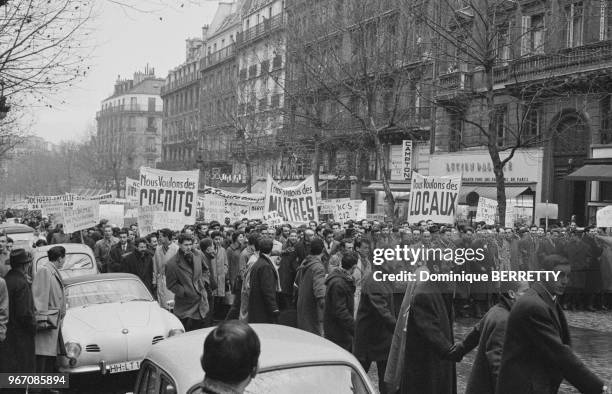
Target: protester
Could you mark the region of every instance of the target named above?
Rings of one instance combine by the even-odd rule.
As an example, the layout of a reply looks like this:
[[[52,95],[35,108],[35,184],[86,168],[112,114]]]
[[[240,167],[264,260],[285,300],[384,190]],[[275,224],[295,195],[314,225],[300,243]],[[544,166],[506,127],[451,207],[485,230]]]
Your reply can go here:
[[[9,303],[9,316],[3,352],[0,353],[0,364],[4,368],[0,372],[9,373],[36,373],[36,350],[35,346],[36,324],[35,309],[32,292],[27,274],[32,261],[31,256],[23,249],[19,248],[12,251],[10,255],[10,263],[11,269],[5,277]]]
[[[123,259],[129,254],[133,252],[135,248],[133,244],[129,239],[128,230],[124,229],[121,229],[118,234],[119,238],[119,242],[112,246],[111,249],[109,259],[110,257],[110,263],[108,267],[108,272],[124,272],[123,265]]]
[[[157,291],[157,299],[160,306],[166,309],[171,309],[174,301],[174,295],[168,288],[166,283],[165,268],[168,262],[174,258],[178,252],[179,247],[174,243],[172,241],[172,231],[166,228],[159,231],[159,237],[160,243],[156,249],[153,261],[153,285]]]
[[[297,327],[318,335],[323,335],[323,319],[325,295],[325,271],[320,256],[324,249],[323,241],[319,239],[313,239],[309,244],[308,248],[310,253],[304,260],[297,271],[295,282],[297,297]]]
[[[4,277],[10,269],[10,258],[9,260],[10,253],[7,247],[7,239],[8,237],[4,234],[0,233],[0,277]]]
[[[47,251],[48,260],[43,260],[42,264],[38,264],[32,287],[34,302],[37,311],[38,329],[36,335],[36,370],[40,373],[55,371],[56,358],[58,354],[65,354],[64,344],[61,333],[62,322],[66,312],[66,300],[63,282],[59,270],[63,266],[66,256],[66,249],[62,246],[54,246]]]
[[[227,252],[228,266],[228,278],[230,285],[230,289],[234,290],[240,271],[240,255],[245,246],[246,242],[246,238],[244,232],[240,231],[232,233],[231,239],[232,241],[226,251]]]
[[[210,279],[210,268],[205,264],[202,252],[193,248],[193,237],[181,233],[178,239],[179,249],[177,254],[169,260],[165,266],[166,284],[169,290],[173,292],[175,296],[174,313],[181,321],[186,331],[194,330],[206,327],[211,325],[210,308],[207,287],[211,288]]]
[[[225,297],[226,291],[230,291],[229,285],[228,266],[228,260],[226,251],[223,245],[223,236],[220,231],[214,231],[210,234],[214,245],[206,250],[202,250],[210,259],[211,274],[213,275],[214,281],[217,285],[217,289],[213,293],[213,309],[216,315],[218,310],[220,320],[224,318],[228,310],[225,306]]]
[[[118,239],[113,236],[113,230],[111,226],[105,225],[103,229],[103,238],[97,241],[94,248],[94,255],[98,266],[98,270],[102,273],[108,272],[108,267],[111,261],[110,257],[111,249],[117,242],[118,244]]]
[[[205,374],[203,382],[195,389],[194,394],[243,394],[250,381],[256,376],[261,348],[259,338],[252,328],[240,321],[230,320],[221,323],[209,333],[205,340],[201,364]]]
[[[286,241],[281,252],[281,258],[278,273],[279,271],[280,285],[281,288],[279,304],[281,311],[291,309],[295,309],[295,304],[293,299],[295,276],[296,278],[297,270],[301,262],[299,261],[296,249],[296,245],[298,242],[297,230],[289,230]]]
[[[153,296],[155,298],[157,298],[157,291],[153,281],[154,274],[153,271],[153,255],[149,249],[146,239],[142,238],[136,238],[135,243],[136,249],[134,250],[123,258],[122,271],[128,273],[138,276],[145,286]]]
[[[354,313],[354,300],[355,286],[352,274],[357,264],[358,256],[356,252],[349,252],[344,255],[342,259],[341,267],[331,272],[326,279],[325,283],[326,287],[324,318],[324,333],[326,338],[350,352],[352,351],[355,326]]]
[[[605,393],[603,382],[580,361],[571,348],[570,334],[565,315],[558,301],[568,284],[571,267],[567,259],[557,254],[546,257],[541,263],[541,269],[559,272],[559,277],[533,284],[531,289],[516,301],[509,315],[497,385],[496,394],[515,394],[532,392],[543,393],[557,393],[563,378],[583,393]]]

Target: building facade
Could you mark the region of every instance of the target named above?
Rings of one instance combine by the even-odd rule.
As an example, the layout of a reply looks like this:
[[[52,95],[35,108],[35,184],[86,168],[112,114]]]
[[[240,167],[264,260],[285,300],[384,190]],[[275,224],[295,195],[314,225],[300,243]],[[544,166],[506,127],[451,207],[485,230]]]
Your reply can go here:
[[[160,95],[161,88],[164,80],[156,77],[153,69],[147,66],[144,71],[135,72],[132,79],[124,79],[118,78],[115,84],[113,94],[102,101],[100,111],[96,113],[97,129],[97,145],[100,155],[99,160],[104,163],[104,169],[109,171],[116,185],[108,185],[107,189],[120,189],[119,182],[123,182],[126,176],[136,177],[141,166],[156,167],[161,158],[162,112],[163,105]]]

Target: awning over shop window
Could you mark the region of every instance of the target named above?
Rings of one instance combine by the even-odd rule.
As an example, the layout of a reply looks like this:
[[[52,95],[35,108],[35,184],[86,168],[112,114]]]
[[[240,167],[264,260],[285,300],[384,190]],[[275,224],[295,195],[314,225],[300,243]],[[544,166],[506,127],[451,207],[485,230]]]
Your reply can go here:
[[[585,161],[585,164],[580,168],[565,177],[566,180],[575,181],[612,181],[612,159],[590,159]]]
[[[491,186],[473,186],[463,185],[459,194],[459,203],[466,203],[466,199],[467,195],[473,192],[477,193],[479,197],[489,198],[490,199],[497,200],[497,188],[495,185]],[[522,185],[518,186],[514,185],[507,186],[506,184],[505,189],[506,195],[506,199],[514,198],[523,193],[529,191],[533,190],[530,186],[526,185]]]

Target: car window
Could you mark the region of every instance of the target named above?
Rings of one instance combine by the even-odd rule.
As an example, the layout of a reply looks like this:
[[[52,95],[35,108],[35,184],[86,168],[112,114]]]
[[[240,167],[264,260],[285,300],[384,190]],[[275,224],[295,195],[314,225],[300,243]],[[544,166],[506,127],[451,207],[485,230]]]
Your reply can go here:
[[[256,375],[252,382],[246,388],[245,393],[250,394],[284,394],[288,393],[295,394],[305,394],[309,393],[326,394],[368,394],[367,386],[357,371],[346,365],[321,365],[317,366],[309,366],[270,371]]]
[[[170,378],[165,375],[161,374],[161,379],[159,391],[160,394],[176,394],[176,388],[174,383]]]
[[[67,253],[65,261],[60,270],[70,270],[89,269],[93,268],[93,262],[90,255],[83,253]],[[48,261],[48,256],[42,256],[37,262],[37,267]]]
[[[157,394],[157,384],[159,377],[157,369],[151,364],[147,364],[141,372],[140,378],[138,382],[137,394]]]
[[[73,284],[65,288],[68,309],[87,305],[120,302],[145,301],[153,301],[149,292],[139,279],[120,279],[116,278],[111,280],[100,280]]]

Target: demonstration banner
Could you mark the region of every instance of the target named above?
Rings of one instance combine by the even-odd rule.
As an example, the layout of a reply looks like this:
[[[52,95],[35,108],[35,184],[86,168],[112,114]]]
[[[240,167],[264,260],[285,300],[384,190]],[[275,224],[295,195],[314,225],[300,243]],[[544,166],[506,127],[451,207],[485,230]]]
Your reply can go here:
[[[612,227],[612,205],[611,205],[604,207],[597,210],[596,215],[596,226],[599,227],[603,228]]]
[[[243,193],[241,194],[229,192],[224,190],[211,187],[204,187],[203,195],[200,199],[204,210],[204,219],[210,221],[214,220],[222,222],[228,217],[233,222],[243,218],[254,219],[258,219],[262,218],[264,211],[264,194]]]
[[[117,226],[124,226],[124,205],[118,204],[99,204],[99,217],[103,219],[107,219],[109,224]]]
[[[32,210],[42,210],[43,205],[51,203],[57,201],[61,201],[65,203],[71,203],[75,200],[75,195],[67,193],[67,194],[51,196],[27,196],[26,199],[27,209]]]
[[[61,216],[63,210],[66,205],[65,205],[64,201],[60,200],[55,200],[51,201],[47,201],[40,204],[41,208],[41,215],[49,217],[51,215],[55,217]]]
[[[431,220],[436,223],[454,224],[458,197],[461,187],[461,176],[449,177],[423,176],[414,171],[412,178],[409,207],[409,223],[414,224],[422,220]]]
[[[140,234],[150,234],[163,228],[166,227],[163,221],[164,212],[163,211],[163,205],[158,205],[142,206],[137,208],[137,221],[138,227]]]
[[[63,217],[64,232],[68,234],[78,231],[84,230],[97,225],[99,221],[99,203],[96,201],[84,201],[73,207],[64,207],[62,215]]]
[[[320,215],[326,214],[330,215],[333,214],[335,204],[340,204],[345,203],[350,201],[350,198],[338,198],[340,199],[318,200],[319,212]]]
[[[269,213],[275,211],[290,224],[302,224],[311,221],[318,221],[318,215],[316,191],[314,177],[310,176],[305,181],[294,187],[282,188],[268,173],[265,198],[265,213]]]
[[[138,180],[127,177],[125,183],[126,188],[125,193],[125,198],[129,204],[137,204],[139,200],[139,192],[140,184]]]
[[[197,194],[198,188],[199,170],[187,171],[168,171],[144,167],[140,167],[140,184],[138,205],[143,206],[156,205],[161,204],[163,207],[163,218],[166,227],[172,230],[181,230],[186,225],[191,225],[195,224],[197,213]]]
[[[476,215],[475,222],[485,222],[486,225],[494,225],[497,212],[498,202],[495,200],[483,197],[479,197]]]
[[[336,222],[342,224],[350,220],[356,221],[366,219],[367,211],[367,201],[363,200],[349,200],[348,202],[336,203],[333,207],[333,217]]]
[[[263,215],[263,221],[270,227],[274,227],[282,225],[284,222],[283,218],[279,215],[277,211],[272,211]]]

